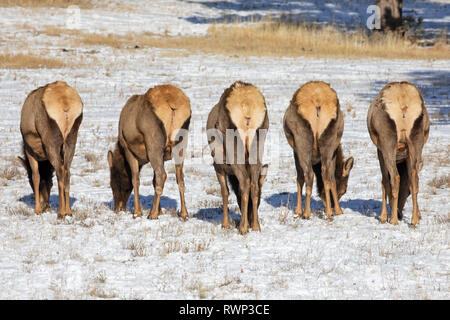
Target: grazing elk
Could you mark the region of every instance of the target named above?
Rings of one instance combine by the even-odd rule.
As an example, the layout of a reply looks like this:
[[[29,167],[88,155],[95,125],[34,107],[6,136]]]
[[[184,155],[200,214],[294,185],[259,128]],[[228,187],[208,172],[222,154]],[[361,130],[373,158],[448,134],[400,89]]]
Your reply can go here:
[[[70,186],[70,167],[74,155],[78,132],[82,119],[83,104],[80,97],[76,91],[64,82],[59,81],[45,85],[31,92],[25,100],[21,113],[20,129],[23,139],[24,158],[18,157],[27,171],[30,184],[34,192],[35,200],[35,212],[39,214],[50,208],[49,199],[52,182],[53,172],[56,171],[59,196],[59,205],[58,218],[62,218],[66,215],[71,216],[70,200],[69,196]]]
[[[259,231],[258,210],[261,194],[261,188],[267,172],[267,165],[262,166],[261,161],[266,133],[269,126],[269,121],[266,108],[265,100],[259,89],[250,84],[237,81],[224,91],[218,103],[214,106],[209,114],[207,122],[207,132],[209,144],[214,161],[214,167],[220,185],[223,202],[223,218],[222,227],[229,228],[228,205],[228,199],[229,191],[226,179],[228,178],[236,195],[241,214],[241,219],[239,229],[242,234],[247,233],[249,224],[252,230]]]
[[[393,82],[386,85],[372,102],[368,111],[367,122],[368,129],[371,139],[376,146],[382,175],[382,209],[379,221],[384,224],[387,220],[387,212],[386,197],[389,197],[389,203],[391,208],[390,223],[396,224],[403,218],[402,211],[408,196],[412,194],[413,204],[412,225],[416,225],[421,217],[417,201],[418,187],[418,174],[422,167],[422,149],[428,138],[430,125],[429,117],[420,92],[413,84],[406,82]]]
[[[161,212],[160,201],[167,175],[164,169],[164,161],[171,160],[173,154],[175,158],[176,175],[181,201],[181,217],[187,220],[188,214],[185,203],[183,165],[185,148],[187,144],[187,131],[189,127],[191,115],[190,101],[186,95],[178,88],[172,85],[160,85],[152,88],[142,95],[134,95],[127,102],[120,113],[118,141],[114,151],[108,151],[108,161],[110,169],[110,184],[113,194],[115,211],[125,210],[127,201],[134,187],[134,214],[141,216],[141,209],[139,199],[139,189],[140,181],[139,176],[142,166],[149,162],[154,170],[153,183],[155,194],[149,218],[156,219]]]
[[[331,196],[332,198],[336,216],[343,213],[338,200],[346,192],[350,171],[353,166],[353,156],[344,161],[342,149],[340,143],[344,127],[344,119],[336,92],[325,82],[313,81],[305,84],[296,91],[285,113],[283,121],[284,131],[289,144],[293,149],[297,175],[297,187],[298,191],[296,213],[306,219],[310,219],[310,202],[314,177],[315,173],[317,180],[317,188],[325,207],[325,212],[329,220],[331,220],[332,212]],[[306,181],[306,199],[304,212],[302,212],[302,188]]]

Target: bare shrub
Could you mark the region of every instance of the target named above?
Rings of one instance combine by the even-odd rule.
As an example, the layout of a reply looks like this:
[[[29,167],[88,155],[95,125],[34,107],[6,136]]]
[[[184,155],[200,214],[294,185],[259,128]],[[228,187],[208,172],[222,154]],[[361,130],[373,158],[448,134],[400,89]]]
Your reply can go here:
[[[132,251],[132,256],[135,257],[143,257],[147,255],[147,252],[145,244],[142,239],[133,239],[126,247],[127,249]]]
[[[18,176],[20,175],[20,171],[16,168],[18,167],[10,167],[3,169],[0,173],[0,178],[2,178],[8,180],[12,180]]]

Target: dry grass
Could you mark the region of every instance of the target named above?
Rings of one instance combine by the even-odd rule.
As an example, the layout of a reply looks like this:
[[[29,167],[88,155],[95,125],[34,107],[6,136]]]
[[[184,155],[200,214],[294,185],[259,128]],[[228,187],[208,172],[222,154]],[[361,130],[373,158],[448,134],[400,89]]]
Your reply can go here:
[[[95,166],[97,166],[102,159],[103,157],[103,155],[92,153],[86,153],[85,156],[86,161],[91,163]]]
[[[132,256],[135,257],[143,257],[147,255],[147,251],[146,246],[143,240],[139,239],[133,239],[125,248],[132,251]]]
[[[247,25],[234,25],[228,26],[220,25],[212,26],[208,31],[206,37],[202,38],[202,46],[204,50],[216,53],[220,52],[230,54],[265,56],[303,56],[349,58],[359,58],[370,57],[396,59],[448,59],[450,52],[448,45],[441,45],[428,49],[420,48],[409,43],[403,38],[394,34],[376,38],[367,36],[362,30],[351,33],[344,33],[333,27],[319,27],[268,21]]]
[[[166,240],[161,243],[160,248],[160,252],[159,252],[161,256],[166,256],[169,254],[179,252],[185,253],[198,252],[208,250],[211,244],[211,239],[192,239],[189,241],[183,241],[174,239],[176,240]]]
[[[65,65],[62,61],[52,58],[46,58],[31,54],[0,54],[0,69],[34,69],[45,68],[49,69],[58,68],[64,67]]]
[[[214,195],[221,196],[221,191],[220,187],[214,186],[212,187],[207,187],[205,190],[206,194],[210,195]]]
[[[446,176],[436,177],[428,183],[429,186],[435,188],[449,188],[450,186],[450,175],[447,174]]]
[[[117,298],[117,294],[114,292],[110,292],[103,288],[97,285],[95,285],[88,289],[88,294],[93,297],[104,299],[110,299]]]
[[[34,213],[32,209],[22,204],[20,204],[13,207],[7,207],[7,211],[9,215],[16,216],[22,216],[29,217],[33,215]]]
[[[90,0],[0,0],[0,7],[9,7],[13,6],[26,7],[30,7],[34,8],[39,7],[49,7],[66,8],[71,5],[75,5],[81,8],[92,8],[92,4]]]
[[[437,41],[435,46],[428,48],[422,48],[395,34],[390,34],[383,37],[369,37],[363,30],[345,33],[331,26],[321,27],[268,21],[248,24],[221,24],[211,26],[205,35],[199,36],[161,36],[150,33],[139,34],[131,33],[124,35],[85,33],[78,30],[69,30],[52,27],[39,31],[51,36],[72,35],[72,45],[77,48],[83,46],[107,46],[119,49],[136,49],[148,47],[153,47],[169,49],[184,49],[190,51],[196,51],[214,54],[220,54],[244,56],[282,56],[297,57],[301,56],[320,57],[348,58],[427,59],[447,59],[450,55],[450,47],[442,41]],[[176,54],[182,55],[183,51]]]
[[[20,171],[15,167],[9,167],[11,168],[6,168],[1,171],[0,174],[0,178],[8,180],[12,180],[16,178],[18,176],[20,176]]]

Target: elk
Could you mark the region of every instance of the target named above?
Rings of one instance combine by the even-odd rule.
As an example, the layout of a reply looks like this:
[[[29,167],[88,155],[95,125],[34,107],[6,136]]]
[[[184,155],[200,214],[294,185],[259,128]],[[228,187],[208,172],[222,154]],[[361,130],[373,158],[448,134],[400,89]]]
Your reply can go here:
[[[110,170],[110,184],[113,194],[115,212],[125,210],[127,201],[134,188],[134,215],[140,216],[142,214],[139,200],[140,170],[149,161],[154,171],[153,183],[155,195],[148,219],[157,219],[161,212],[160,201],[167,175],[164,169],[164,162],[171,159],[174,154],[177,182],[179,189],[181,204],[181,217],[186,221],[188,214],[185,203],[184,190],[185,190],[183,168],[185,149],[187,145],[187,131],[189,127],[191,115],[190,101],[186,95],[177,87],[168,84],[155,86],[142,95],[134,95],[127,101],[120,114],[118,139],[114,151],[109,151],[107,156]]]
[[[418,175],[422,167],[422,149],[428,138],[430,126],[429,116],[420,91],[413,84],[406,82],[391,82],[384,87],[372,102],[368,111],[367,120],[367,126],[372,141],[376,147],[382,175],[382,210],[380,216],[380,222],[385,224],[388,215],[386,201],[388,196],[391,210],[389,223],[396,224],[403,218],[402,210],[409,195],[412,194],[413,204],[413,211],[411,223],[414,227],[418,223],[421,216],[418,205],[417,197],[419,180]]]
[[[83,103],[77,92],[65,82],[57,81],[33,90],[27,97],[22,108],[20,126],[23,142],[24,158],[18,157],[27,172],[30,184],[34,192],[35,202],[35,213],[40,214],[50,208],[49,199],[53,174],[56,170],[58,184],[59,200],[58,218],[63,219],[66,215],[71,216],[70,199],[69,195],[70,187],[70,167],[74,155],[78,132],[83,116]]]
[[[343,213],[339,203],[340,197],[346,193],[349,175],[354,163],[353,156],[344,161],[342,149],[340,142],[344,127],[344,119],[336,92],[327,83],[319,81],[311,81],[300,87],[295,93],[284,115],[283,126],[287,141],[293,150],[297,176],[297,201],[296,214],[308,220],[311,214],[310,205],[314,175],[316,175],[318,192],[323,202],[328,220],[332,221],[332,206],[335,210],[335,216]],[[302,189],[306,181],[306,196],[304,213],[302,209]],[[331,205],[331,197],[333,201]]]
[[[222,227],[229,228],[228,205],[229,191],[227,181],[227,177],[236,195],[241,214],[239,229],[241,234],[247,234],[249,225],[255,231],[259,231],[260,227],[258,219],[258,209],[260,202],[262,185],[267,173],[267,165],[262,165],[261,161],[266,133],[269,126],[269,122],[265,100],[258,88],[248,83],[237,81],[224,91],[218,103],[212,109],[208,116],[207,125],[207,131],[208,141],[214,161],[214,167],[221,189],[221,193],[223,200],[223,216]]]

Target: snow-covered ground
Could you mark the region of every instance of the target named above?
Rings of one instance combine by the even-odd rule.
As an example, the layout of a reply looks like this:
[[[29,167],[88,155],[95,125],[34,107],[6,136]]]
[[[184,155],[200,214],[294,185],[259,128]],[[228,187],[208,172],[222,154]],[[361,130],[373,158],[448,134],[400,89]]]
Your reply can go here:
[[[196,54],[185,52],[147,48],[134,51],[99,46],[94,52],[98,65],[48,70],[0,69],[0,298],[59,299],[114,298],[137,299],[187,299],[191,298],[238,299],[450,299],[449,188],[428,185],[433,179],[450,175],[449,154],[450,60],[432,61],[349,60],[253,57],[249,58]],[[190,145],[191,157],[185,161],[186,200],[190,218],[185,222],[180,221],[173,209],[180,209],[173,163],[166,162],[167,179],[162,200],[164,214],[156,221],[143,218],[133,219],[129,211],[114,214],[106,154],[114,146],[120,110],[130,95],[144,92],[154,85],[169,82],[180,87],[191,98],[192,113]],[[203,129],[209,111],[226,87],[236,80],[247,81],[259,87],[266,98],[270,120],[265,159],[271,166],[262,191],[262,200],[259,212],[262,231],[241,236],[236,228],[222,229],[219,187],[206,146],[206,135]],[[314,210],[311,220],[295,219],[293,210],[296,199],[295,168],[291,151],[282,132],[282,117],[295,90],[308,80],[322,80],[330,83],[337,92],[346,117],[343,144],[345,155],[356,158],[347,193],[340,201],[345,213],[330,223],[323,218],[323,206],[314,191],[312,205]],[[56,220],[57,189],[52,190],[52,211],[37,217],[33,212],[33,196],[23,169],[18,167],[15,157],[21,155],[20,112],[25,97],[32,89],[58,79],[64,80],[77,89],[84,102],[84,117],[72,166],[71,193],[74,216],[63,221]],[[420,177],[419,202],[423,218],[416,229],[410,227],[412,204],[410,198],[404,210],[404,220],[396,226],[378,223],[381,207],[381,177],[375,148],[369,138],[366,127],[366,115],[370,102],[388,81],[408,80],[420,87],[432,119],[430,138],[423,151],[424,165]],[[238,12],[267,15],[276,12],[301,10],[302,6],[316,6],[318,11],[340,6],[341,1],[302,1],[255,1],[255,7],[245,7],[246,1],[154,1],[130,11],[134,1],[116,1],[108,7],[81,11],[82,27],[92,32],[124,33],[134,31],[201,33],[217,18]],[[62,53],[56,42],[49,48],[39,44],[43,40],[23,24],[38,29],[46,25],[65,25],[66,10],[0,8],[0,52],[27,50],[71,59],[93,48],[82,48],[77,53]],[[149,165],[141,171],[141,200],[147,211],[153,200],[152,171]],[[428,16],[448,22],[448,4],[432,1],[414,1],[418,8],[445,8],[444,13]],[[240,214],[233,194],[230,207],[233,224],[238,224]],[[353,0],[344,8],[360,12]],[[18,174],[8,173],[7,168],[18,168]],[[127,15],[133,16],[133,21],[124,21]],[[132,209],[132,195],[127,208]]]

